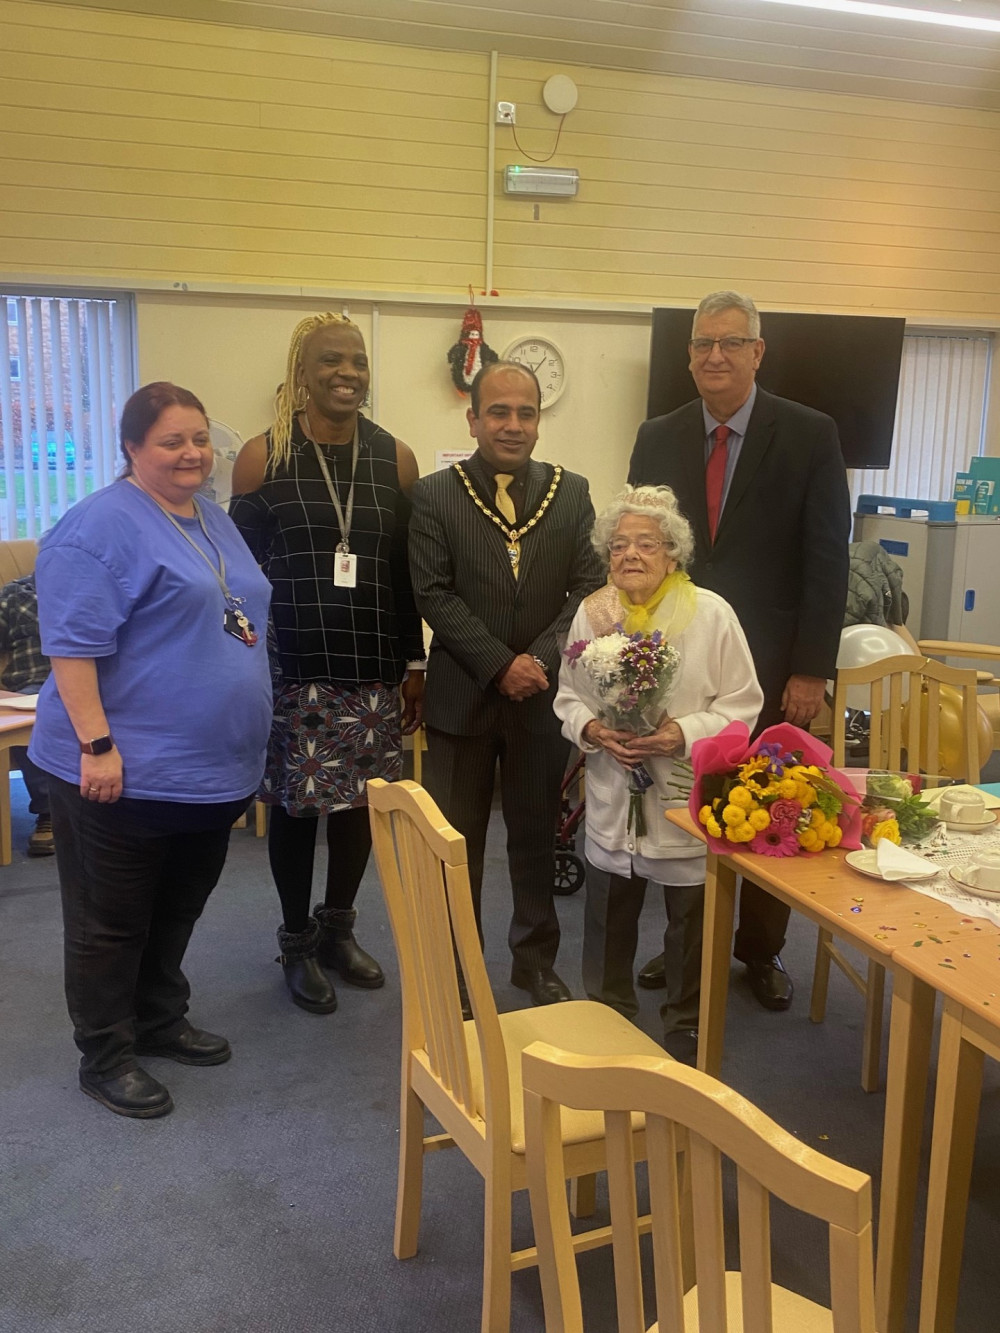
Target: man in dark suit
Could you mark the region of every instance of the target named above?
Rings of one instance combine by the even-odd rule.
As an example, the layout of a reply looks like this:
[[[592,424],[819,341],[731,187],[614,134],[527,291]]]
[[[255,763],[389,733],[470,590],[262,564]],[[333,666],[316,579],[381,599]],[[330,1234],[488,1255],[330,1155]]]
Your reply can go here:
[[[560,930],[553,900],[555,835],[568,748],[552,709],[563,639],[582,597],[604,583],[603,569],[590,539],[594,515],[585,478],[530,458],[538,436],[540,396],[532,371],[513,363],[495,362],[483,368],[473,381],[467,419],[478,450],[467,462],[422,478],[413,488],[409,544],[411,574],[419,610],[434,632],[428,663],[424,710],[428,744],[428,789],[451,824],[466,837],[476,918],[481,925],[480,903],[485,841],[498,762],[514,905],[509,935],[513,984],[529,991],[536,1005],[572,998],[554,969]]]
[[[695,582],[718,593],[733,606],[748,640],[765,699],[757,731],[782,720],[806,728],[822,706],[826,678],[834,674],[847,590],[850,501],[836,425],[830,416],[763,391],[755,382],[764,351],[759,315],[751,299],[725,290],[704,298],[695,315],[690,345],[690,369],[700,397],[668,415],[648,420],[639,429],[628,472],[631,484],[669,484],[694,529],[696,548],[690,574]],[[744,878],[734,953],[746,965],[754,993],[764,1006],[783,1010],[792,1000],[792,984],[779,959],[790,909]],[[640,972],[639,983],[656,987],[662,976],[655,960]]]

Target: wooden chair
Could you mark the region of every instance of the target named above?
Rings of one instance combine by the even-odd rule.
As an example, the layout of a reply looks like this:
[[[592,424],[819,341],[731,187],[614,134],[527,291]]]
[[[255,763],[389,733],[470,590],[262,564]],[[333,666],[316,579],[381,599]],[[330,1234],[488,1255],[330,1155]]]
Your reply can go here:
[[[845,724],[848,688],[869,685],[869,767],[900,771],[905,766],[906,771],[927,774],[930,785],[938,782],[940,686],[949,685],[962,695],[961,772],[953,775],[977,784],[980,775],[977,735],[977,671],[952,668],[924,657],[899,655],[856,668],[838,670],[833,697],[833,763],[837,768],[845,765]],[[833,940],[831,932],[819,930],[810,1009],[810,1020],[819,1024],[825,1017],[830,964],[835,963],[866,999],[861,1084],[866,1092],[878,1091],[880,1083],[879,1069],[881,1056],[885,970],[881,965],[869,959],[866,977],[861,975]],[[920,707],[909,706],[904,735],[904,699],[921,701]]]
[[[648,1327],[643,1306],[630,1117],[640,1110],[645,1117],[657,1319],[649,1333],[875,1333],[870,1178],[819,1153],[780,1128],[742,1096],[706,1074],[662,1057],[595,1058],[572,1054],[538,1042],[524,1051],[523,1062],[528,1179],[543,1295],[546,1333],[583,1333],[581,1296],[565,1198],[560,1136],[560,1116],[600,1112],[605,1119],[619,1333],[640,1333]],[[769,1195],[828,1223],[831,1311],[771,1282]],[[736,1162],[741,1270],[725,1272],[721,1154]],[[696,1285],[685,1292],[682,1257],[687,1229],[677,1151],[686,1142],[693,1207],[693,1242]]]
[[[980,661],[996,661],[1000,669],[1000,646],[996,645],[959,641],[925,639],[918,642],[917,647],[920,652],[931,658],[965,658]],[[978,703],[989,719],[993,730],[994,749],[1000,748],[1000,676],[989,670],[977,670],[978,685],[994,687],[978,697]]]
[[[577,1001],[498,1014],[485,968],[472,905],[464,838],[448,825],[428,794],[415,783],[371,780],[367,787],[376,863],[384,891],[400,965],[403,1017],[399,1164],[394,1251],[399,1259],[413,1256],[417,1249],[424,1155],[456,1145],[484,1178],[485,1196],[482,1332],[503,1333],[509,1328],[511,1274],[538,1262],[535,1247],[511,1252],[511,1194],[527,1186],[520,1053],[539,1038],[582,1053],[665,1055],[661,1048],[613,1010],[597,1002]],[[593,1212],[594,1174],[605,1166],[603,1120],[598,1114],[569,1112],[563,1119],[561,1133],[567,1177],[573,1179],[574,1212],[581,1217]],[[610,1227],[599,1227],[573,1238],[576,1249],[589,1249],[610,1242]],[[475,1019],[463,1022],[456,965],[456,947]],[[436,1118],[445,1132],[424,1137],[424,1108]],[[635,1118],[632,1132],[636,1156],[645,1154],[641,1119]]]

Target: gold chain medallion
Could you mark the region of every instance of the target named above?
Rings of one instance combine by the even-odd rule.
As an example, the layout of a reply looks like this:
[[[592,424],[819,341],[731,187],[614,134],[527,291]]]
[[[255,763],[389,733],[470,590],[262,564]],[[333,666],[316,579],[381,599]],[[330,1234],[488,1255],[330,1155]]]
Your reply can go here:
[[[475,504],[500,529],[506,540],[506,548],[512,567],[516,572],[520,558],[519,540],[538,523],[545,513],[556,493],[561,480],[562,470],[561,465],[555,465],[551,484],[537,511],[529,521],[519,528],[512,528],[501,518],[487,507],[476,491],[460,463],[455,463],[453,466]]]

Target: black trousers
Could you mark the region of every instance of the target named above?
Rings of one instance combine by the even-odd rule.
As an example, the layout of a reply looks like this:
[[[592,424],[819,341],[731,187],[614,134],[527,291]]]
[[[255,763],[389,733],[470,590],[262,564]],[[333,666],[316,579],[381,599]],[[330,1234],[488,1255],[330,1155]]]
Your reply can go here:
[[[185,1028],[190,988],[181,966],[191,933],[224,867],[232,822],[246,806],[246,801],[210,807],[221,823],[213,827],[170,831],[142,819],[135,806],[164,807],[161,802],[94,803],[82,798],[77,786],[47,774],[62,900],[65,938],[65,990],[76,1043],[82,1054],[81,1069],[104,1079],[135,1069],[135,1039],[169,1040]],[[211,817],[197,807],[180,806],[198,817]]]
[[[640,1009],[634,986],[634,969],[638,937],[638,925],[648,881],[634,873],[628,878],[604,872],[588,862],[586,868],[586,896],[582,966],[584,986],[588,998],[606,1003],[631,1021]],[[704,883],[693,885],[663,887],[668,924],[663,936],[667,996],[659,1010],[665,1034],[699,1027],[700,982],[703,930]]]
[[[571,747],[559,734],[530,734],[517,722],[516,703],[503,701],[497,726],[487,734],[471,736],[453,735],[428,728],[427,789],[450,824],[466,838],[473,903],[482,939],[481,895],[485,844],[497,766],[500,772],[502,812],[507,832],[507,851],[513,903],[508,943],[516,965],[531,970],[553,967],[561,935],[553,897],[555,870],[554,850],[562,781]]]

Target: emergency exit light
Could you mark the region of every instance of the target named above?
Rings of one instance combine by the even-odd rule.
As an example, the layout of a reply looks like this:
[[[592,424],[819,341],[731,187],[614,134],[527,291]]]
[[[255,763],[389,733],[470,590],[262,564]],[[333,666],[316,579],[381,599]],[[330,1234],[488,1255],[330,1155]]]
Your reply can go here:
[[[557,168],[508,165],[504,171],[504,193],[510,195],[519,195],[561,197],[573,197],[578,193],[579,173],[576,168]]]

